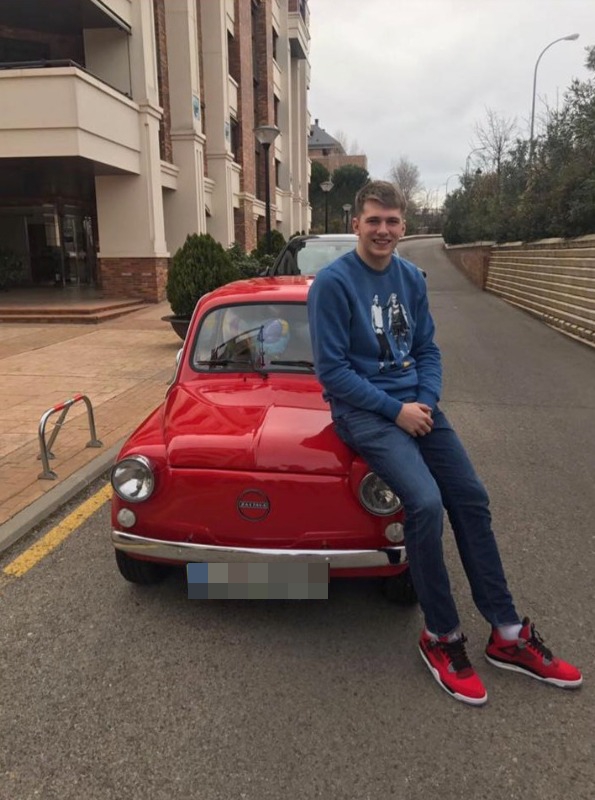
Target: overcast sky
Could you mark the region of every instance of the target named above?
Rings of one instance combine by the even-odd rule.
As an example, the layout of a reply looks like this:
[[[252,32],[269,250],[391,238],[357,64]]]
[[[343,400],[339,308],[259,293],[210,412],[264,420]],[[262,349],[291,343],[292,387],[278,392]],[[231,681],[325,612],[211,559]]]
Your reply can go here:
[[[584,80],[590,75],[585,67],[585,46],[595,44],[595,0],[310,0],[311,65],[310,114],[331,136],[340,130],[368,156],[368,170],[373,178],[387,178],[391,165],[403,155],[418,166],[424,187],[443,196],[447,178],[462,171],[470,151],[477,146],[473,128],[486,120],[486,106],[505,119],[515,119],[523,136],[529,136],[534,68],[539,54],[553,39],[579,32],[579,40],[555,43],[542,57],[537,73],[536,133],[547,102],[550,108],[562,103],[564,93],[574,77]],[[450,192],[457,186],[456,176],[447,183]]]

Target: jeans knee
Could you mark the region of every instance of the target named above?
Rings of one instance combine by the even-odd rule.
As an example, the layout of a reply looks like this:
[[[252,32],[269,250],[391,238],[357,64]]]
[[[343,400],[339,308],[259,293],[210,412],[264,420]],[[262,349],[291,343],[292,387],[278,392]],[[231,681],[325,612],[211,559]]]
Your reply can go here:
[[[419,498],[412,508],[409,509],[405,508],[406,515],[413,516],[425,527],[431,527],[435,524],[441,531],[442,522],[444,511],[441,497],[438,491],[434,493],[429,493]]]

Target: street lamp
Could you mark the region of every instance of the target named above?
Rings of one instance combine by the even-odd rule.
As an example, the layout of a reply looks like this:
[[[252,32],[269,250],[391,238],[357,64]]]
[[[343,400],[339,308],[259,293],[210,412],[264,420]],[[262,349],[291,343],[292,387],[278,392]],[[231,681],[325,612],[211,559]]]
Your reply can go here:
[[[342,208],[345,213],[345,233],[349,233],[349,215],[352,207],[351,204],[347,203],[342,206]]]
[[[454,173],[454,174],[449,175],[446,181],[445,186],[445,194],[447,197],[448,193],[448,184],[451,178],[456,177],[458,178],[459,177],[458,173]]]
[[[320,187],[324,193],[325,199],[325,233],[328,233],[328,194],[333,187],[333,183],[330,177],[327,181],[321,182]]]
[[[270,157],[269,152],[272,144],[280,133],[280,130],[274,125],[262,125],[255,128],[254,131],[257,141],[261,144],[264,151],[265,165],[264,173],[265,175],[265,211],[266,251],[269,255],[271,251],[271,208],[270,185]]]
[[[536,83],[538,66],[542,57],[547,50],[555,44],[561,41],[576,41],[579,37],[579,33],[573,33],[573,34],[558,38],[550,43],[542,50],[537,59],[534,70],[532,100],[531,121],[530,134],[530,146],[529,161],[532,161],[534,146],[534,121],[535,113],[536,91]]]
[[[479,147],[474,149],[473,149],[468,155],[466,159],[465,171],[465,175],[467,175],[469,171],[469,162],[470,158],[473,154],[477,152],[483,151],[487,148],[483,147]]]

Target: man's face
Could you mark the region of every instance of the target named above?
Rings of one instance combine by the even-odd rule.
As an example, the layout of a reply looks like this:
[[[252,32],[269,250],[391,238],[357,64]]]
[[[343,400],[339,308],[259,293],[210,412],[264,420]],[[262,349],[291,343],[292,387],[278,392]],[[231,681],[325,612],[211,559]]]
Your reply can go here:
[[[375,269],[384,269],[388,264],[394,249],[405,231],[405,220],[401,210],[387,208],[374,200],[367,200],[364,204],[362,212],[359,216],[353,218],[353,230],[360,237],[356,249],[361,258],[371,267]]]

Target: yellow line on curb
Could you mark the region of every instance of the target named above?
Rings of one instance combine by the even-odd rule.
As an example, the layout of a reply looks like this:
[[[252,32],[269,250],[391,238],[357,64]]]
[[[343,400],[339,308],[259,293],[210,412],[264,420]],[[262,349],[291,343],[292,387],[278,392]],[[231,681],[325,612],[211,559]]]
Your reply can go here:
[[[51,552],[90,517],[106,502],[112,497],[112,485],[108,484],[84,502],[33,545],[7,565],[3,570],[3,574],[12,577],[21,577],[47,555]]]

